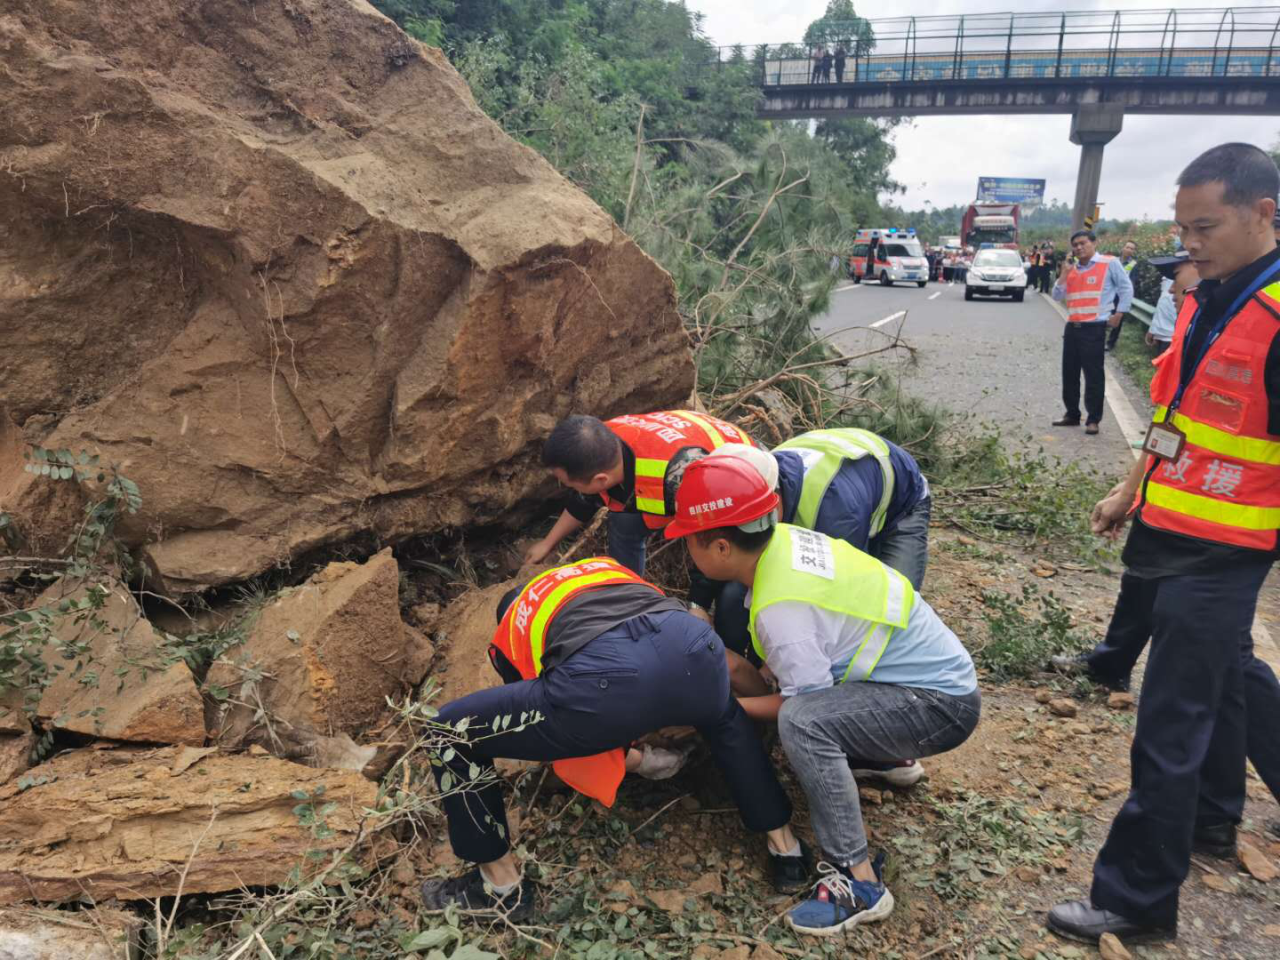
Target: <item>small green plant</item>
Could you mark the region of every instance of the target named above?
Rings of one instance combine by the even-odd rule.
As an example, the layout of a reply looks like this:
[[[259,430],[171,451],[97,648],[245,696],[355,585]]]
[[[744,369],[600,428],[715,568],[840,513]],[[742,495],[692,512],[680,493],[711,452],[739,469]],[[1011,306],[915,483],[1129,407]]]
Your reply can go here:
[[[989,640],[975,652],[975,660],[995,681],[1006,681],[1029,676],[1044,669],[1050,657],[1058,654],[1082,651],[1092,644],[1085,634],[1073,629],[1071,614],[1051,591],[1043,594],[1031,583],[1023,585],[1020,599],[1002,591],[988,591],[983,594],[985,609],[982,615],[988,629]],[[1034,614],[1027,614],[1029,609],[1039,608]]]

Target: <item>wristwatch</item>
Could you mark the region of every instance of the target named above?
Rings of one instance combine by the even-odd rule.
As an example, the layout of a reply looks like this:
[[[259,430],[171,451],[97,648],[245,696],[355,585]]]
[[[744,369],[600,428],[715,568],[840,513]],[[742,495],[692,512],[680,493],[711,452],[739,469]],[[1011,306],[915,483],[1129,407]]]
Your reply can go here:
[[[692,601],[688,601],[687,606],[692,611],[697,610],[710,615],[710,610],[702,605]]]

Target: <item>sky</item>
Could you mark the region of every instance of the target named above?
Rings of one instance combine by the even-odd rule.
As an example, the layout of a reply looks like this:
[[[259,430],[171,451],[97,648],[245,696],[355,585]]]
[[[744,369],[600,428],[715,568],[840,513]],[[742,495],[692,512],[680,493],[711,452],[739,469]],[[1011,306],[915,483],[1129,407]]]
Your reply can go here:
[[[1046,178],[1046,198],[1073,203],[1079,148],[1069,142],[1069,114],[913,118],[891,134],[898,154],[890,173],[907,191],[889,199],[906,209],[919,209],[925,205],[946,206],[973,200],[978,176]],[[1280,139],[1280,117],[1126,116],[1122,132],[1105,149],[1100,195],[1104,217],[1169,219],[1175,183],[1179,171],[1203,150],[1226,141],[1247,141],[1266,148]],[[716,44],[798,41],[809,23],[823,15],[827,0],[685,0],[688,7],[705,15],[704,30]],[[873,19],[884,17],[1017,12],[1174,8],[1226,8],[1227,4],[1198,0],[1162,4],[1154,0],[1070,0],[1054,3],[1037,0],[904,0],[896,4],[854,2],[859,14]]]

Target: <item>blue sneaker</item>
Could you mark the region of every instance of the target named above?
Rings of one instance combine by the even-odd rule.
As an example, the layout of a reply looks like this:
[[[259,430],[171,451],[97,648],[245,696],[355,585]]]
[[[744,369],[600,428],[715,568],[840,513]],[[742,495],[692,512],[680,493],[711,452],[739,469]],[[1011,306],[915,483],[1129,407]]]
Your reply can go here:
[[[872,883],[855,879],[843,870],[825,862],[818,864],[818,871],[822,878],[815,885],[812,896],[789,911],[787,920],[789,927],[799,933],[820,936],[831,936],[860,924],[878,921],[887,917],[893,912],[894,898],[882,881],[884,858],[882,853],[873,862],[873,868],[880,882]]]

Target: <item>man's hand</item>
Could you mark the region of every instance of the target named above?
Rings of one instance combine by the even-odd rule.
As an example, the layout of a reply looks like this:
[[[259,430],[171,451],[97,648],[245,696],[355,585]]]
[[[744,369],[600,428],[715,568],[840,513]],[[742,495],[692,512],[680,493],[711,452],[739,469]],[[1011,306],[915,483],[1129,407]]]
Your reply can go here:
[[[1144,336],[1144,341],[1147,346],[1150,347],[1154,346],[1155,342],[1155,339],[1152,333],[1148,330]]]
[[[527,549],[524,556],[524,565],[530,565],[541,563],[551,553],[555,546],[555,543],[549,543],[544,539],[536,542]]]
[[[1114,328],[1119,326],[1124,316],[1124,313],[1113,313],[1107,320],[1108,327]]]
[[[1106,497],[1098,502],[1093,509],[1090,520],[1091,529],[1095,534],[1114,540],[1119,536],[1127,522],[1133,496],[1125,491],[1125,484],[1118,484]]]
[[[1070,257],[1064,256],[1062,260],[1060,261],[1057,275],[1059,280],[1064,279],[1071,266]]]

